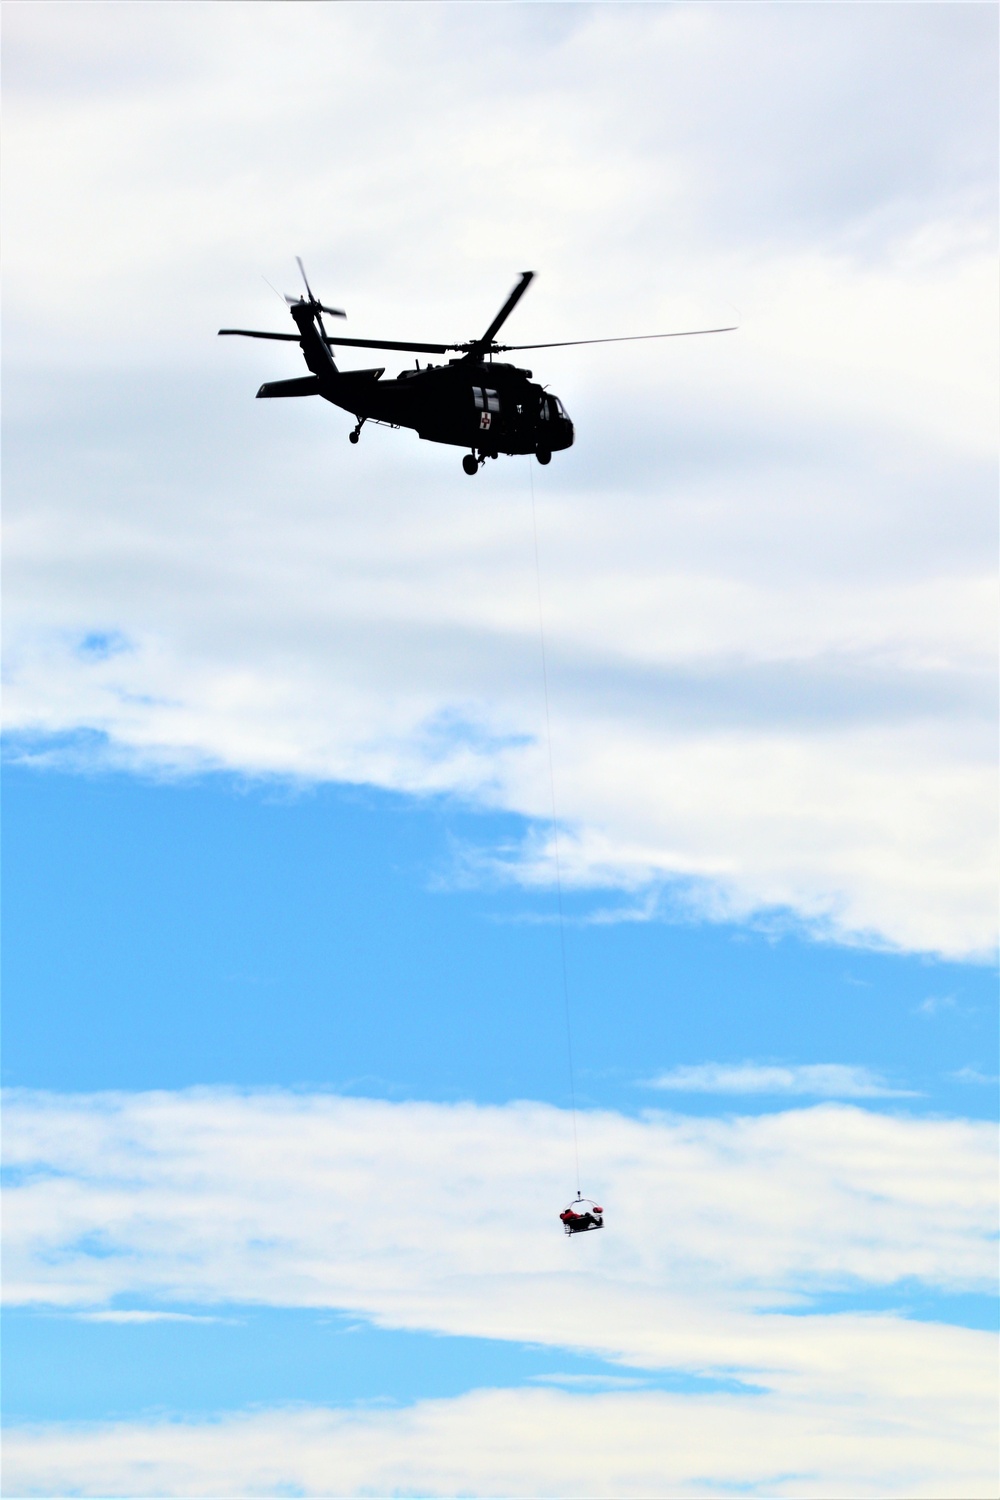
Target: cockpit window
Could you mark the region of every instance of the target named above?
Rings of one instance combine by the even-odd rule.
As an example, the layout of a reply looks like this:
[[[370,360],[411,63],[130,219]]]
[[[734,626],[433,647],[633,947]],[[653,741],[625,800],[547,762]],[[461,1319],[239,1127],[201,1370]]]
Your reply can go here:
[[[473,386],[473,395],[476,409],[482,411],[499,412],[500,408],[499,396],[496,390]]]

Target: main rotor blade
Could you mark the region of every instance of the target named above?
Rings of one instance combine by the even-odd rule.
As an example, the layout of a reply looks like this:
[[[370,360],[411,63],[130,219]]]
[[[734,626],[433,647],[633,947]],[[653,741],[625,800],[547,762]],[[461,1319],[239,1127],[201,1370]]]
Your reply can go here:
[[[299,335],[290,333],[280,333],[257,331],[241,329],[226,328],[218,330],[218,335],[232,335],[273,340],[299,342]]]
[[[408,352],[418,352],[442,354],[452,350],[462,350],[469,346],[457,344],[438,344],[380,340],[368,340],[346,337],[326,335],[324,340],[328,345],[393,350]],[[231,335],[280,341],[300,342],[300,336],[296,334],[226,328],[218,330],[218,335]]]
[[[550,343],[517,346],[495,345],[494,352],[499,352],[540,349],[631,341],[638,341],[686,336],[693,336],[734,331],[738,331],[739,324],[724,327],[695,330],[686,330],[655,334],[554,342]]]
[[[326,334],[326,344],[333,346],[349,346],[353,347],[443,354],[451,350],[467,349],[468,345],[458,344],[417,343],[412,342],[379,340],[367,340]]]
[[[326,334],[325,341],[328,345],[391,350],[406,352],[443,354],[451,351],[475,354],[482,348],[482,342],[445,344],[382,340],[369,340]],[[685,330],[649,335],[637,335],[525,345],[491,345],[493,353],[622,342],[641,341],[676,337],[705,335],[738,330],[738,324],[724,327],[695,330]],[[219,335],[241,336],[279,341],[300,342],[299,334],[227,328],[218,330]]]
[[[310,288],[302,260],[299,256],[296,256],[296,261],[306,288],[307,294],[310,302],[316,301]]]
[[[480,339],[476,340],[473,347],[485,346],[491,343],[499,329],[506,320],[534,278],[536,273],[529,271],[521,273],[521,278],[496,316]]]
[[[345,311],[340,309],[336,309],[319,303],[319,310],[333,316],[344,318],[347,316]]]

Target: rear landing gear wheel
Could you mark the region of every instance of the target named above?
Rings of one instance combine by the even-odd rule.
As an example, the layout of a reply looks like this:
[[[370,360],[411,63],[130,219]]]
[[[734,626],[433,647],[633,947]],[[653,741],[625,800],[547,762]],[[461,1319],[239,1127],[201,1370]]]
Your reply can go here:
[[[353,444],[358,444],[360,434],[357,430],[352,430],[349,435],[349,441]]]
[[[463,457],[462,464],[463,470],[467,475],[472,476],[478,472],[479,466],[479,462],[474,454],[468,454]]]
[[[545,449],[538,449],[536,452],[537,461],[543,466],[549,464],[551,460],[551,453]]]

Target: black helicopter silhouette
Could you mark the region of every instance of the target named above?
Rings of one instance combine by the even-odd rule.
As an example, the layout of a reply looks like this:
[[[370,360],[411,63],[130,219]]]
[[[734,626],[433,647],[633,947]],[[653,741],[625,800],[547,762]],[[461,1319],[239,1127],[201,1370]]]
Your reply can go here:
[[[475,475],[487,457],[496,459],[499,453],[534,455],[541,464],[549,464],[553,452],[567,449],[574,443],[574,426],[558,397],[532,381],[532,371],[494,360],[495,355],[506,352],[688,336],[735,331],[731,327],[513,346],[498,344],[494,338],[536,275],[526,271],[481,337],[460,344],[361,339],[328,334],[321,316],[345,317],[343,310],[323,305],[312,293],[302,261],[296,257],[306,290],[306,297],[286,297],[298,334],[223,328],[220,334],[300,343],[310,376],[264,383],[257,392],[258,399],[319,395],[358,418],[349,440],[357,444],[364,422],[414,429],[422,439],[471,449],[462,462],[466,474]],[[397,378],[383,381],[384,367],[343,372],[337,368],[331,350],[339,346],[433,354],[458,353],[445,364],[402,370]]]

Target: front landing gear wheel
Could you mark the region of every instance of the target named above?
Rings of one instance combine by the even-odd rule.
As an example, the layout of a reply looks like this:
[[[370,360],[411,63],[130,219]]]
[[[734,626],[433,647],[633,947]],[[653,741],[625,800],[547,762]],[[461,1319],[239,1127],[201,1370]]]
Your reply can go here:
[[[538,449],[536,452],[537,461],[542,465],[548,465],[551,460],[551,453],[545,449]]]
[[[470,476],[477,474],[479,467],[479,462],[474,454],[468,454],[463,457],[462,466],[465,473]]]
[[[360,434],[357,430],[352,430],[349,435],[349,441],[353,444],[358,444]]]

